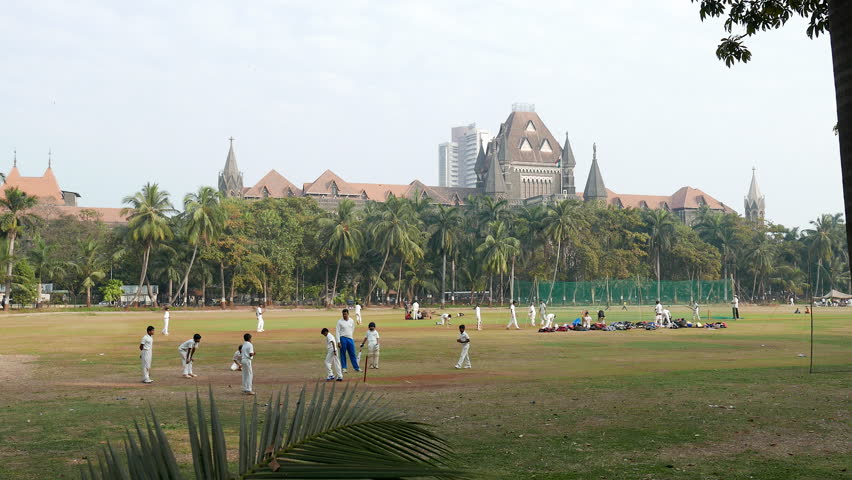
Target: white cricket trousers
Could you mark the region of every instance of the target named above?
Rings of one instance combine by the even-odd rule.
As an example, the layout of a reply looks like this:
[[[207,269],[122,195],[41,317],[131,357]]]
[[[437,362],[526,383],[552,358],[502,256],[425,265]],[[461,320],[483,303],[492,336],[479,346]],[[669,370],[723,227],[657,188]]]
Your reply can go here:
[[[242,392],[253,392],[253,387],[252,383],[253,381],[253,373],[252,360],[249,358],[242,358]]]
[[[261,315],[257,317],[258,324],[257,322],[257,332],[263,332],[264,330],[264,321],[262,315]]]
[[[183,375],[192,375],[192,362],[187,362],[189,351],[180,351],[181,358],[183,369]]]
[[[520,328],[517,322],[517,320],[516,316],[512,315],[511,317],[510,315],[510,320],[508,324],[507,325],[507,329],[513,326],[517,329],[519,329]]]
[[[456,365],[457,368],[471,368],[471,364],[469,356],[469,342],[462,345],[461,353],[458,361]]]
[[[152,350],[142,350],[140,356],[141,360],[142,376],[142,381],[150,381],[150,370],[152,358]]]
[[[482,321],[481,317],[478,316],[476,320],[477,322],[477,330],[482,330]]]
[[[325,360],[325,365],[327,372],[327,377],[341,378],[343,377],[341,365],[339,356],[335,355],[333,351],[328,351]]]
[[[587,329],[589,329],[591,325],[591,321],[586,318],[588,317],[583,317],[582,322],[582,326]]]
[[[531,325],[531,326],[535,327],[536,325],[536,315],[534,314],[529,314],[529,318]]]
[[[370,362],[369,363],[370,368],[378,368],[379,364],[380,348],[380,344],[372,345],[373,346],[368,345],[368,353]]]
[[[359,313],[355,315],[355,319],[358,325],[361,325],[362,323],[362,318],[360,313]]]
[[[164,327],[162,330],[162,334],[165,335],[169,335],[168,326],[169,328],[169,319],[164,319]]]

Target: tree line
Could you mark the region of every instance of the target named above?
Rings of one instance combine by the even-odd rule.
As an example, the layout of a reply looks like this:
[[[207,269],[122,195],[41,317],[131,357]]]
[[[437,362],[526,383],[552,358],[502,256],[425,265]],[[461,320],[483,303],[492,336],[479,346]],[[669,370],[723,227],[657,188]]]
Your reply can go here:
[[[850,290],[849,260],[843,215],[820,214],[805,230],[749,220],[703,208],[690,226],[668,210],[628,209],[570,200],[545,205],[515,206],[489,196],[469,197],[462,206],[435,205],[424,195],[367,203],[362,209],[344,198],[334,212],[322,211],[312,198],[245,200],[224,198],[213,187],[203,187],[177,204],[156,183],[149,183],[123,200],[128,224],[109,227],[93,216],[41,219],[32,212],[38,200],[13,187],[0,198],[0,227],[5,234],[0,250],[0,262],[5,265],[5,285],[15,303],[34,304],[42,282],[84,297],[87,305],[98,299],[115,301],[121,298],[121,285],[139,285],[130,303],[139,302],[146,294],[158,302],[175,305],[224,305],[248,298],[257,302],[339,304],[349,301],[401,304],[404,300],[437,303],[462,299],[466,302],[504,303],[517,294],[515,280],[547,282],[640,278],[659,281],[731,279],[741,297],[762,301],[779,301],[837,289]]]

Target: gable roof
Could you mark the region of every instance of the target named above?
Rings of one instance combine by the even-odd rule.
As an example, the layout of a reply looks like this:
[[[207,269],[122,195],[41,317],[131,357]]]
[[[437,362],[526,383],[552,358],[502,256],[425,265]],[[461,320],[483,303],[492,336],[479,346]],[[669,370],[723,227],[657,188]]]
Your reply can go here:
[[[528,163],[540,163],[552,165],[556,165],[562,155],[562,148],[538,115],[534,112],[513,111],[501,126],[498,136],[502,134],[505,138],[504,146],[506,158],[510,158],[513,162]],[[541,147],[546,139],[552,148],[550,152],[542,151]],[[536,130],[528,130],[527,127],[531,121]],[[531,148],[522,150],[521,145],[525,146],[527,141]]]
[[[291,191],[293,196],[300,196],[302,191],[291,182],[280,174],[280,173],[273,169],[268,172],[264,177],[253,186],[245,190],[243,196],[251,198],[264,198],[263,190],[265,187],[268,192],[268,196],[274,198],[281,198],[289,196],[287,191]]]
[[[51,167],[48,167],[42,177],[25,177],[20,175],[17,167],[13,167],[7,176],[6,181],[2,186],[2,191],[16,187],[31,196],[36,196],[44,201],[63,202],[63,197],[62,193]]]

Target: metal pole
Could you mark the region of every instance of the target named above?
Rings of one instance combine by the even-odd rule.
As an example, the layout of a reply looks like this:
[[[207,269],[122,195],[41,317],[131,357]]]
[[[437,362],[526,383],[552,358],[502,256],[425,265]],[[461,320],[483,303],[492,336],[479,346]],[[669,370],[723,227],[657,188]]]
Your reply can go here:
[[[810,345],[809,368],[809,374],[813,374],[813,355],[814,347],[813,349],[814,327],[814,304],[813,295],[811,295],[810,321]]]

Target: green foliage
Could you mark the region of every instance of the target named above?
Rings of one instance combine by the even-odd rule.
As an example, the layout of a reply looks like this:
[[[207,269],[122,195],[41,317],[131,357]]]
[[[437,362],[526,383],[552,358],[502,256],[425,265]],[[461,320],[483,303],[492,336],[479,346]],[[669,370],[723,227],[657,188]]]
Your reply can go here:
[[[323,384],[315,387],[310,398],[301,390],[292,409],[289,388],[269,399],[267,409],[262,419],[256,402],[241,408],[237,474],[239,479],[326,479],[355,478],[388,479],[417,478],[463,478],[463,473],[450,467],[452,452],[447,443],[417,423],[405,421],[387,403],[369,393],[358,394],[347,386],[338,396],[334,384],[329,389]],[[123,458],[109,442],[99,453],[97,466],[90,461],[82,470],[82,478],[96,480],[140,478],[182,479],[175,455],[152,407],[143,427],[136,423],[133,431],[127,431]],[[228,454],[223,427],[211,387],[209,391],[209,417],[205,415],[200,393],[196,393],[194,412],[187,397],[185,405],[195,479],[234,479],[228,467]]]
[[[13,268],[13,274],[11,294],[13,302],[20,304],[31,304],[35,302],[37,295],[38,283],[33,268],[26,259],[22,259],[15,264]]]
[[[109,279],[105,284],[100,287],[100,293],[104,301],[111,302],[115,302],[121,300],[122,291],[121,287],[123,285],[121,281],[117,279]]]

